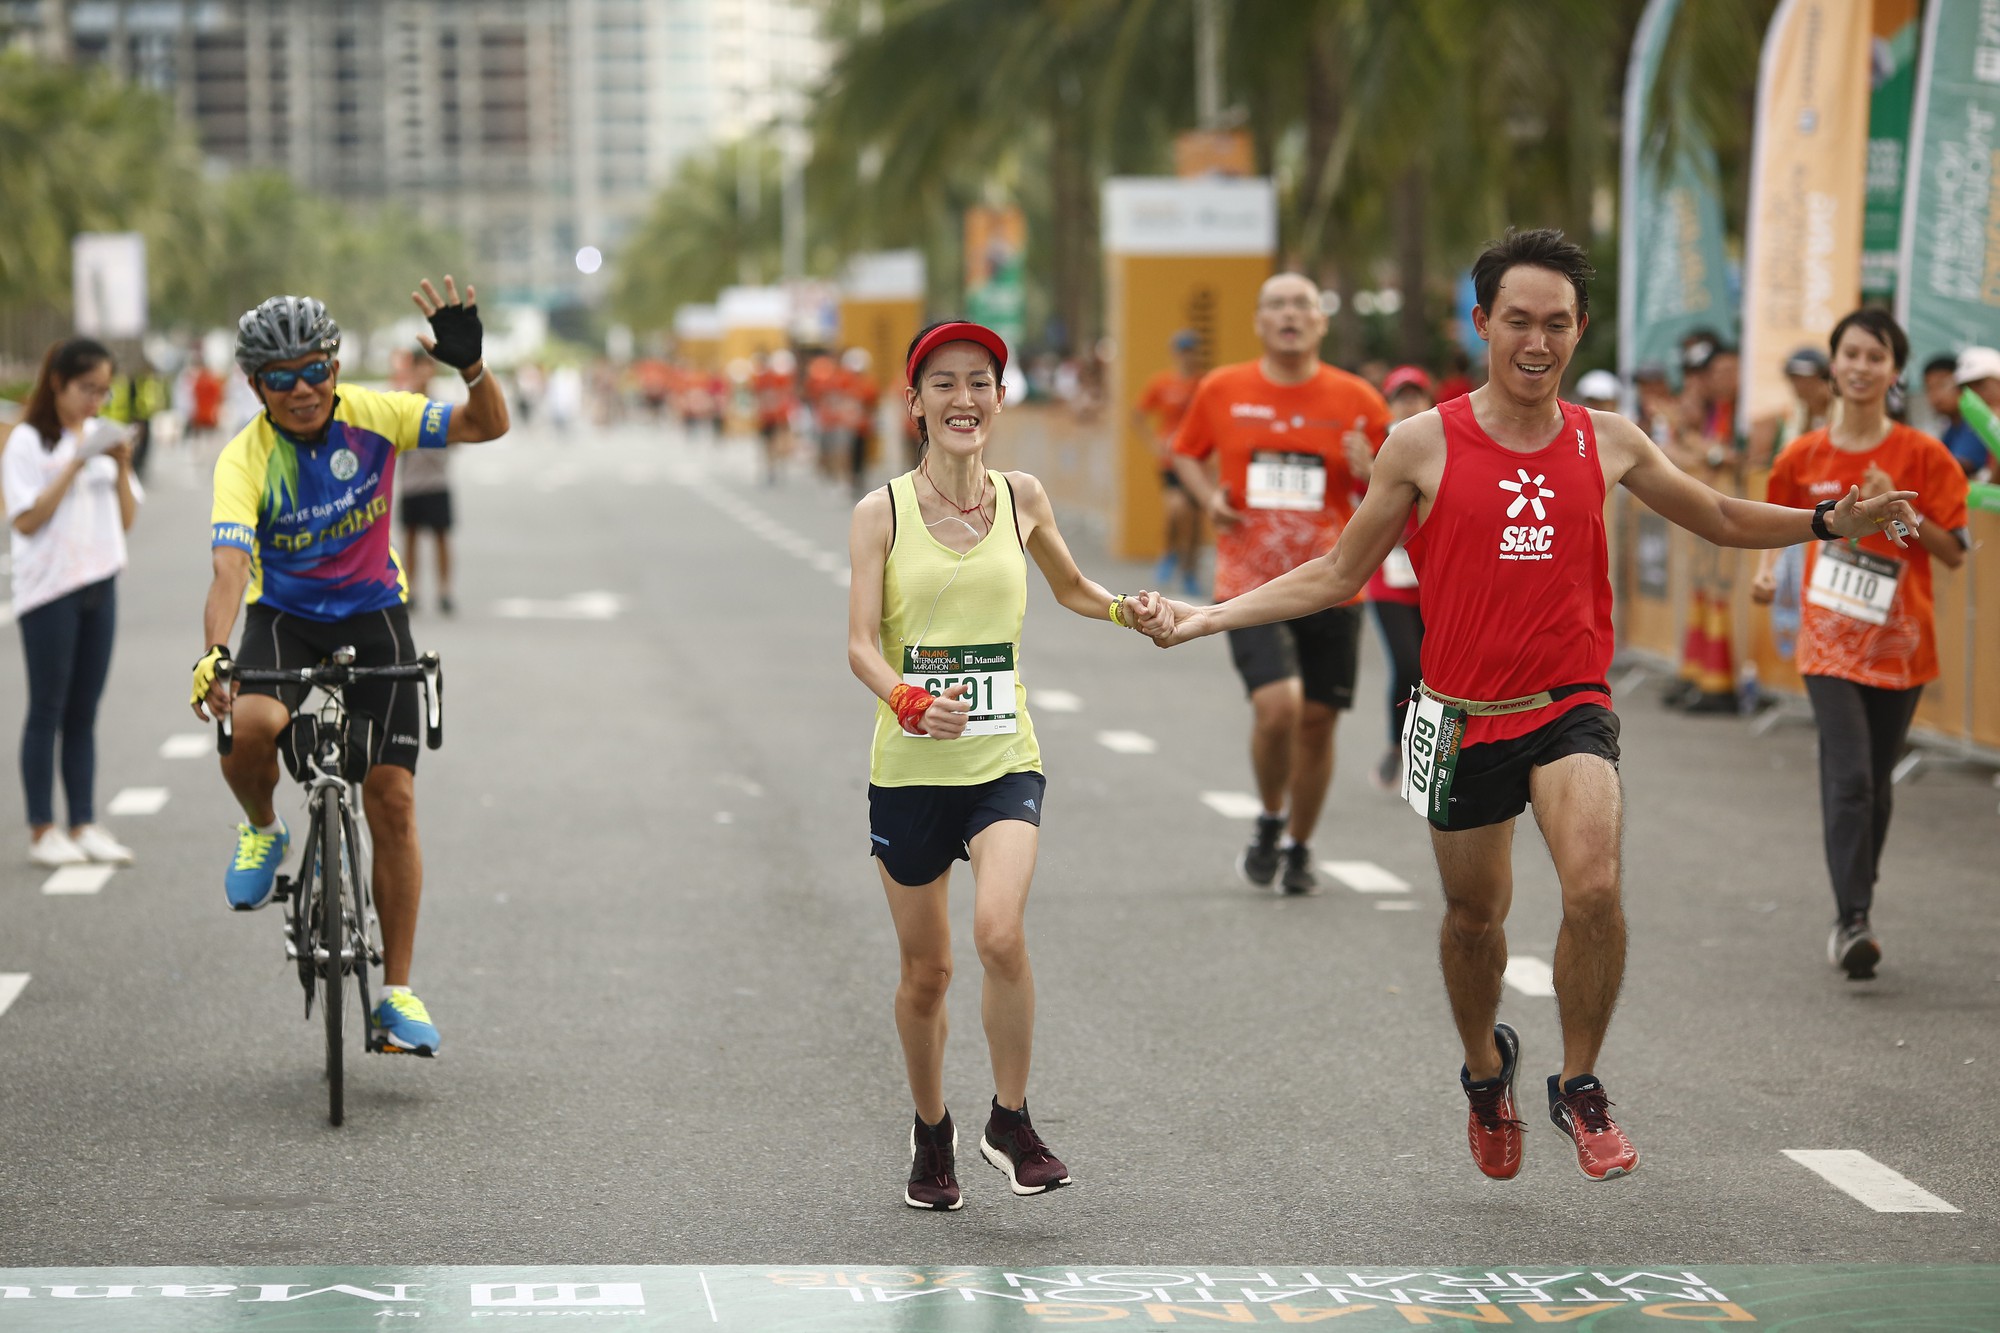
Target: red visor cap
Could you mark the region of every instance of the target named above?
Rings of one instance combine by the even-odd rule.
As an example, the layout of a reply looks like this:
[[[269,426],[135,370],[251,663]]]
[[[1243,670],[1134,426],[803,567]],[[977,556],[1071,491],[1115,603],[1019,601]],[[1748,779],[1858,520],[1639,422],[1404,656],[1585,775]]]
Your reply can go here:
[[[906,362],[906,383],[914,385],[917,369],[931,353],[944,344],[957,341],[968,341],[980,345],[994,356],[998,370],[1003,376],[1008,360],[1007,348],[1003,339],[991,329],[969,322],[954,322],[939,325],[926,333],[912,350]]]

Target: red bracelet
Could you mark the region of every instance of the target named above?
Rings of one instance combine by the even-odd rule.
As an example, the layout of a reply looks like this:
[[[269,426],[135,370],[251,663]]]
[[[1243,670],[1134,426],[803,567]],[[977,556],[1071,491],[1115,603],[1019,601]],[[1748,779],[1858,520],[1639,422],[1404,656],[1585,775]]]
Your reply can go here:
[[[935,696],[917,687],[904,683],[900,683],[893,688],[888,703],[905,732],[918,735],[928,735],[921,720],[935,701]]]

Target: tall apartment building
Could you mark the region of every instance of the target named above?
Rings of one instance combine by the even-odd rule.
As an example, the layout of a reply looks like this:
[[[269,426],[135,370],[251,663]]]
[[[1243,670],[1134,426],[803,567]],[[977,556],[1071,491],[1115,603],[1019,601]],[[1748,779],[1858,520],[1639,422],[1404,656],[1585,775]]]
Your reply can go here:
[[[796,114],[828,61],[813,0],[0,0],[0,39],[82,62],[99,63],[173,98],[212,160],[234,167],[282,170],[306,187],[350,201],[396,200],[468,238],[484,290],[501,299],[556,302],[584,295],[588,281],[574,264],[578,249],[593,245],[611,256],[684,156]]]

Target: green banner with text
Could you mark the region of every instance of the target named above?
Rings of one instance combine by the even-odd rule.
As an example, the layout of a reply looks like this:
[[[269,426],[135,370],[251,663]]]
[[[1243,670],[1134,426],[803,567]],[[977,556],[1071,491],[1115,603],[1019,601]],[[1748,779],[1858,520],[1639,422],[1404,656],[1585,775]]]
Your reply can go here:
[[[1019,1333],[1098,1323],[1124,1329],[1242,1327],[1273,1329],[1334,1322],[1343,1333],[1417,1326],[1541,1328],[1556,1324],[1593,1333],[1703,1327],[1989,1329],[2000,1302],[2000,1265],[1645,1266],[1543,1265],[1466,1268],[1311,1266],[1022,1267],[882,1266],[421,1267],[38,1269],[0,1270],[0,1325],[13,1333],[70,1333],[108,1329],[184,1333],[220,1328],[315,1333],[409,1327],[451,1331],[555,1326],[625,1331],[713,1329],[728,1333]]]
[[[1934,0],[1925,16],[1905,191],[1896,310],[1911,340],[1910,366],[1920,367],[1937,354],[1956,353],[1969,345],[2000,345],[2000,0]]]

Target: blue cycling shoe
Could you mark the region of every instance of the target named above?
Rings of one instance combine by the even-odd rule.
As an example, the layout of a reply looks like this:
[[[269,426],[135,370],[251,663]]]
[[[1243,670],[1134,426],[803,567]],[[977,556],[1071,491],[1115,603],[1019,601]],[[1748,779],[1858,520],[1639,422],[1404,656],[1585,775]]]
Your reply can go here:
[[[269,834],[261,833],[249,824],[239,824],[236,852],[225,878],[226,897],[231,908],[238,911],[256,910],[266,905],[273,896],[278,870],[289,850],[289,831],[280,818],[277,831]]]
[[[421,1000],[409,991],[390,991],[377,1005],[371,1017],[371,1050],[429,1057],[436,1055],[440,1046],[440,1036]]]

